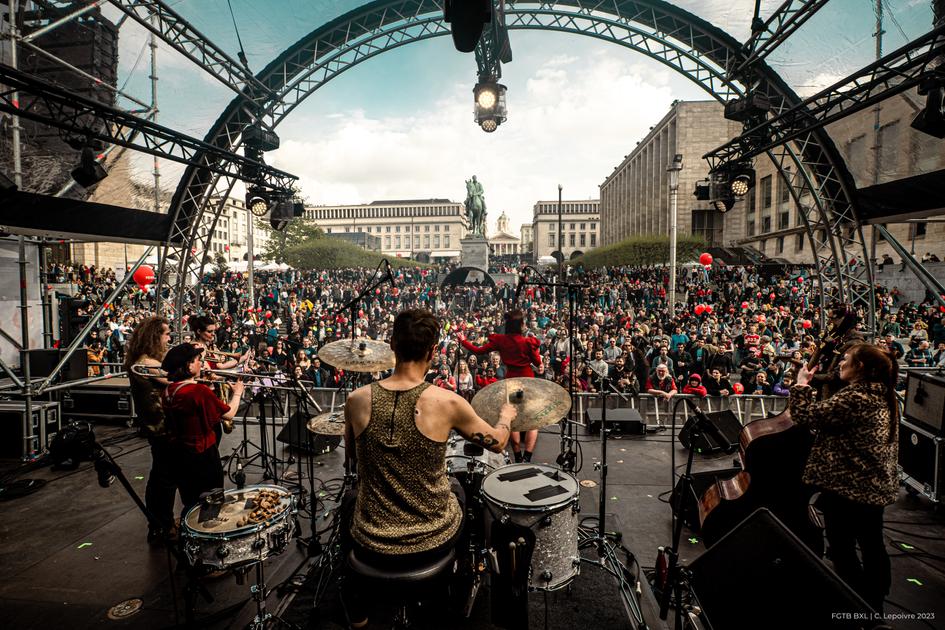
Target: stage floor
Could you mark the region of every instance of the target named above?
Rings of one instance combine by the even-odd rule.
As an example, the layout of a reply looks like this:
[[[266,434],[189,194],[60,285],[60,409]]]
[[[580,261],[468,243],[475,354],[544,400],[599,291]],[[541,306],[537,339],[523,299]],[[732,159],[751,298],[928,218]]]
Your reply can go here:
[[[90,464],[85,463],[74,473],[43,468],[24,476],[48,480],[47,485],[34,494],[0,504],[0,566],[4,568],[0,592],[5,627],[18,629],[87,628],[105,625],[140,628],[163,628],[183,621],[183,615],[175,616],[173,581],[179,601],[184,575],[170,573],[166,551],[147,545],[145,519],[126,492],[117,483],[107,489],[100,488]],[[931,510],[926,501],[910,497],[903,491],[898,502],[886,510],[887,541],[892,559],[893,584],[885,612],[904,615],[890,624],[899,629],[942,628],[945,618],[945,517]],[[623,541],[645,569],[654,565],[657,547],[671,543],[670,508],[659,496],[670,489],[670,435],[666,433],[641,437],[616,437],[608,442],[609,471],[606,510],[622,530]],[[204,582],[215,601],[198,603],[198,617],[237,607],[222,620],[203,619],[199,626],[214,628],[242,627],[252,620],[255,608],[248,599],[252,573],[241,587],[231,575]],[[124,427],[101,425],[95,428],[98,441],[127,438],[109,448],[138,493],[143,495],[150,458],[148,444]],[[285,581],[306,562],[306,552],[293,542],[287,551],[266,562],[267,580],[270,587]],[[601,459],[598,438],[580,433],[583,466],[577,475],[580,480],[599,481],[593,465]],[[341,477],[342,449],[316,457],[315,477],[322,482]],[[558,433],[546,429],[541,435],[535,461],[552,463],[558,452]],[[128,599],[142,599],[141,611],[123,620],[109,620],[108,609]],[[650,628],[670,628],[657,618],[654,598],[643,584],[643,613]],[[581,487],[582,516],[597,514],[598,487]],[[705,549],[697,538],[685,532],[681,549],[683,562],[691,561]],[[566,614],[556,619],[554,606],[570,604],[552,597],[548,628],[573,628]],[[695,470],[730,467],[730,455],[712,459],[697,457]],[[222,453],[227,454],[239,443],[243,431],[239,428],[224,438]],[[250,467],[247,483],[260,482],[261,470]],[[677,445],[676,466],[684,465],[686,452]],[[275,609],[281,600],[278,593],[271,594],[268,607]],[[544,627],[544,617],[532,618],[532,628]],[[622,605],[614,598],[612,606],[622,620]],[[910,613],[923,613],[927,620],[909,620]],[[250,426],[249,436],[258,444],[258,432]],[[310,523],[303,519],[303,531],[307,535]],[[486,623],[462,627],[493,627]]]

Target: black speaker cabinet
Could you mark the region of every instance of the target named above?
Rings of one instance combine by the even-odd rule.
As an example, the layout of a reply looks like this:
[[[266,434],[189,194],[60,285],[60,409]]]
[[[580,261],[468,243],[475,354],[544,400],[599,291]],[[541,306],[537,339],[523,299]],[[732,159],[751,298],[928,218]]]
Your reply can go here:
[[[689,529],[697,533],[701,530],[700,526],[698,504],[706,490],[718,479],[727,479],[735,476],[742,469],[738,468],[727,468],[723,469],[703,472],[693,473],[690,491],[682,499],[681,512],[678,516],[682,519]],[[678,493],[681,489],[682,479],[680,476],[673,491],[671,505],[675,506]]]
[[[819,629],[869,630],[881,624],[881,620],[874,621],[872,611],[864,600],[847,585],[818,557],[766,509],[758,509],[690,564],[691,584],[711,628],[715,630],[797,630],[802,628]]]
[[[904,414],[909,422],[923,427],[937,435],[945,437],[943,429],[943,418],[945,418],[945,377],[939,373],[931,373],[909,372],[907,378]]]
[[[694,441],[692,434],[695,417],[691,415],[679,433],[679,441],[686,449],[692,449],[701,454],[709,454],[721,452],[732,452],[738,447],[740,434],[742,426],[735,414],[729,410],[705,413],[712,425],[710,429],[703,430],[699,436]]]
[[[64,355],[65,350],[59,349],[31,349],[21,353],[21,362],[23,356],[28,357],[29,365],[32,378],[44,377],[49,375]],[[65,365],[57,378],[57,381],[83,379],[88,377],[88,357],[86,351],[80,348],[73,354]]]
[[[614,433],[644,435],[646,431],[646,424],[638,410],[631,408],[607,409],[606,416],[607,428]],[[586,431],[591,434],[599,434],[602,415],[602,408],[588,408],[585,413]]]
[[[335,449],[341,443],[341,436],[329,436],[310,433],[307,428],[307,423],[311,416],[297,412],[290,416],[288,421],[278,435],[277,439],[293,448],[305,451],[315,455],[325,454]]]
[[[943,458],[943,446],[945,439],[930,432],[925,429],[906,420],[901,420],[899,430],[899,466],[906,477],[903,481],[908,485],[924,494],[933,501],[938,502],[945,498],[945,458]]]

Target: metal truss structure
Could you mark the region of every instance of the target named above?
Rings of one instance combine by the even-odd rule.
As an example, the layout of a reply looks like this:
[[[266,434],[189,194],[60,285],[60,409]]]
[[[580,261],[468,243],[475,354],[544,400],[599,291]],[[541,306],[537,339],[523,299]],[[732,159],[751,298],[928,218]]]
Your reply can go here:
[[[289,191],[297,177],[199,140],[40,80],[33,75],[0,64],[0,111],[52,126],[81,138],[96,139],[105,143],[122,146],[212,172],[216,174],[251,181],[258,186],[278,191]],[[246,178],[245,173],[253,173],[252,178]]]
[[[805,21],[821,3],[786,2],[747,48],[720,29],[685,11],[660,0],[563,0],[536,2],[517,2],[506,7],[506,27],[510,30],[540,30],[584,35],[623,46],[652,58],[689,78],[722,103],[745,94],[747,86],[730,76],[729,69],[743,67],[753,54],[751,91],[767,94],[776,116],[801,104],[801,99],[762,58]],[[272,129],[309,96],[334,77],[368,59],[407,44],[449,34],[440,0],[375,0],[320,27],[289,48],[255,77],[268,91],[264,99],[257,100],[258,109],[249,108],[241,96],[233,100],[206,136],[205,142],[234,152],[239,147],[243,128],[257,121]],[[871,267],[861,229],[855,219],[854,184],[837,149],[822,127],[806,131],[793,142],[772,147],[767,152],[787,183],[803,219],[815,256],[815,266],[824,298],[835,297],[864,307],[872,327],[874,304]],[[191,246],[206,244],[224,204],[211,202],[227,198],[235,182],[234,178],[191,166],[180,181],[169,211],[174,215],[174,228],[161,258],[159,296],[166,289],[164,305],[168,315],[180,319],[185,308],[200,308],[192,278],[200,278],[203,262],[191,257]]]
[[[940,26],[877,61],[758,125],[752,126],[741,135],[704,156],[713,170],[727,163],[741,161],[760,154],[774,147],[794,140],[813,128],[822,127],[888,98],[917,86],[934,73],[939,58],[945,54],[945,26]],[[942,74],[945,79],[945,70],[940,70]]]
[[[264,96],[267,91],[266,86],[261,83],[245,65],[241,65],[213,43],[161,0],[107,0],[111,4],[176,50],[230,89],[248,100],[253,101]]]
[[[772,51],[786,40],[823,6],[829,0],[786,0],[783,4],[756,29],[753,24],[753,34],[745,44],[744,49],[747,58],[730,70],[729,77],[740,77],[745,69],[766,58]]]

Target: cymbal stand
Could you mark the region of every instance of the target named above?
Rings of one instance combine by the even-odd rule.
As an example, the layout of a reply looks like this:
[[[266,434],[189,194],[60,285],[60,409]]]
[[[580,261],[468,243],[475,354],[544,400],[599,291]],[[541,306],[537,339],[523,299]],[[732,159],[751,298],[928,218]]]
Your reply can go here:
[[[575,415],[576,411],[574,403],[575,396],[574,383],[574,337],[576,294],[576,290],[586,288],[586,284],[552,281],[547,280],[540,271],[529,265],[524,265],[519,281],[520,286],[535,286],[557,288],[562,288],[566,290],[568,303],[568,355],[569,359],[568,374],[568,388],[569,398],[572,402],[568,417],[568,422],[562,422],[560,429],[560,451],[557,462],[565,472],[575,470],[576,454],[574,448],[575,438],[574,433]],[[535,281],[528,280],[528,270],[538,276],[539,280]]]
[[[644,619],[637,592],[638,579],[627,565],[632,563],[633,554],[621,543],[622,532],[605,532],[608,466],[607,461],[607,441],[608,431],[606,422],[608,393],[606,387],[602,387],[599,395],[601,402],[600,446],[601,460],[594,466],[600,475],[597,527],[593,530],[582,526],[579,530],[579,548],[596,547],[598,558],[597,563],[583,557],[582,561],[604,569],[613,575],[617,580],[622,602],[633,627],[639,630],[646,630],[647,626]],[[622,563],[617,554],[618,549],[623,551],[627,559],[627,564]]]

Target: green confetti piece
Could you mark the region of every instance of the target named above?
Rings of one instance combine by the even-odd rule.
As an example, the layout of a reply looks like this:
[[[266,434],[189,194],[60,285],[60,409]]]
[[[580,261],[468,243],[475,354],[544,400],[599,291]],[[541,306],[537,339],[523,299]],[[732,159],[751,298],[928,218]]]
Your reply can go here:
[[[135,476],[134,478],[137,480],[144,480],[144,476]]]
[[[696,537],[691,537],[687,540],[692,544],[697,544],[699,543],[699,539]]]
[[[611,497],[611,501],[617,501],[619,497],[613,496]]]
[[[84,542],[79,545],[78,545],[77,549],[83,549],[83,548],[92,546],[93,543],[89,542]]]
[[[904,543],[900,543],[900,547],[905,550],[911,550],[915,549],[915,547],[911,545]]]
[[[324,491],[319,491],[318,495],[319,497],[323,497],[327,495],[326,494]]]
[[[908,578],[907,581],[908,582],[912,583],[918,586],[923,586],[923,583],[919,580],[915,578]]]

